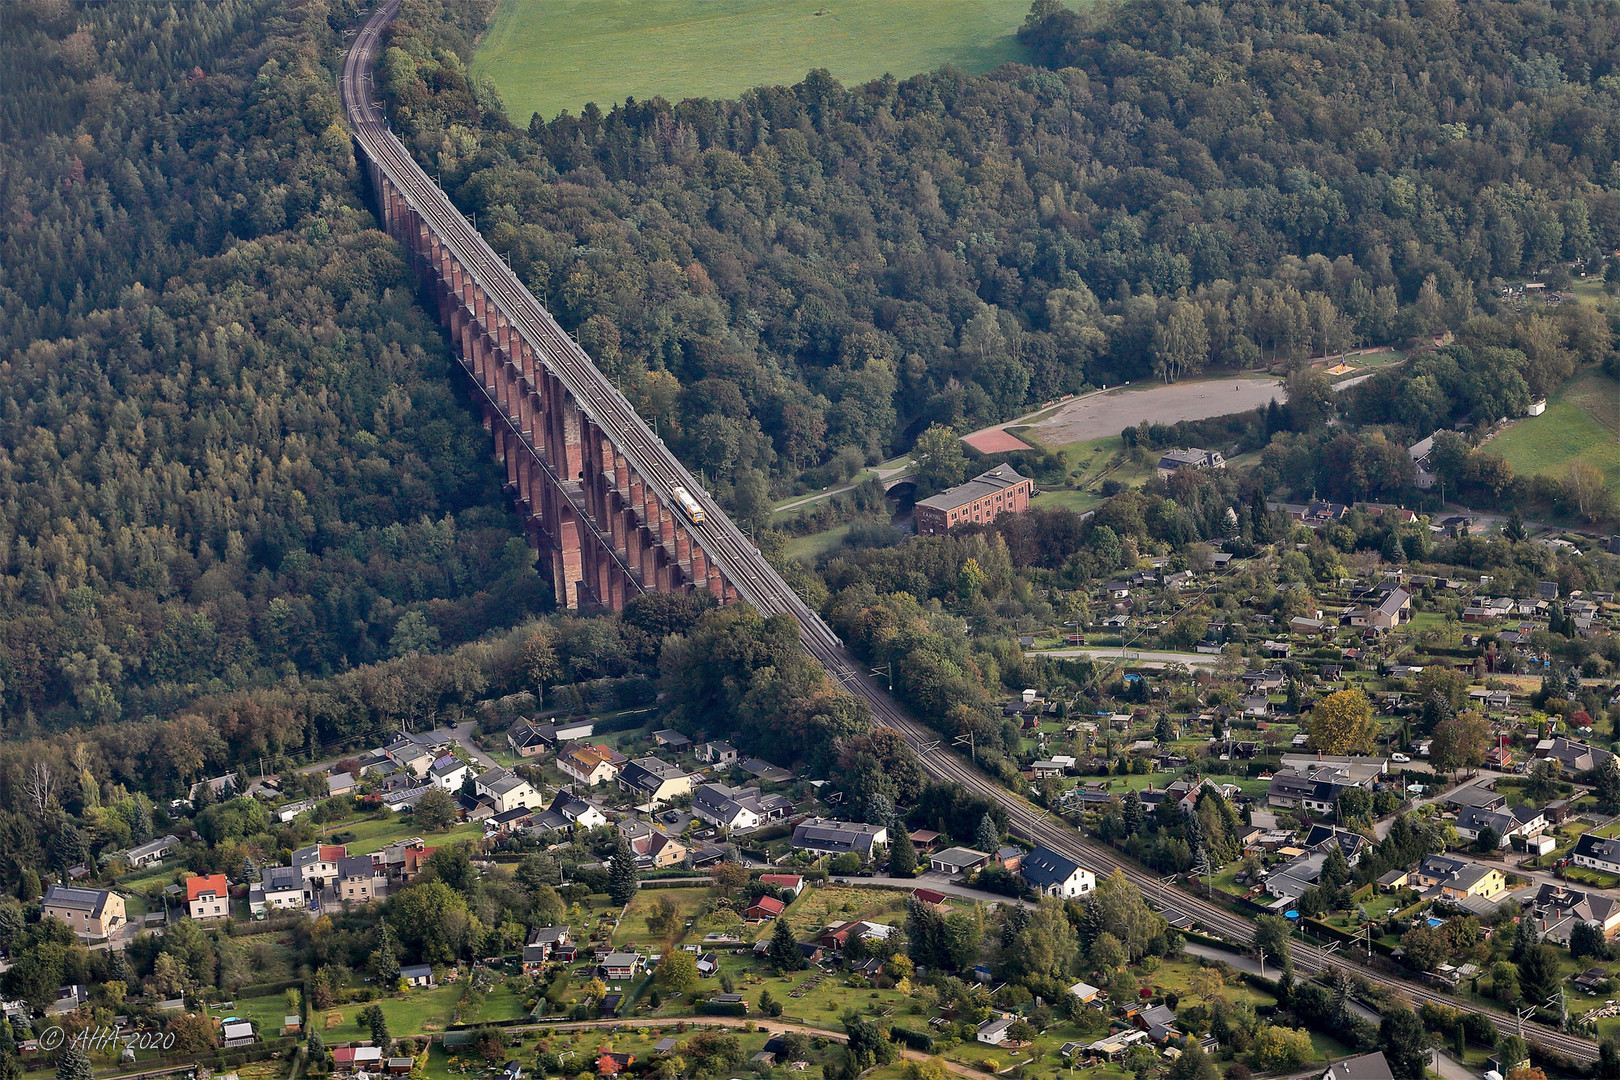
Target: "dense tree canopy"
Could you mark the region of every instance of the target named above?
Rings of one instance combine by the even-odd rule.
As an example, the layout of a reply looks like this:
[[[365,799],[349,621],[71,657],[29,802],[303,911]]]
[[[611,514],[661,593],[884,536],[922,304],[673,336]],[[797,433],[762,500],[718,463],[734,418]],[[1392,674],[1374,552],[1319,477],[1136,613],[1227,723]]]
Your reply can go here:
[[[0,723],[11,736],[34,727],[168,715],[200,694],[268,683],[292,672],[317,675],[470,638],[516,621],[542,601],[545,587],[505,514],[482,434],[460,402],[443,341],[416,302],[406,262],[361,206],[355,162],[325,59],[360,8],[343,0],[293,4],[230,0],[213,4],[16,4],[0,22],[0,53],[10,77],[0,95]]]
[[[1412,428],[1513,413],[1568,374],[1573,359],[1607,353],[1607,329],[1586,314],[1519,309],[1501,299],[1499,284],[1597,259],[1620,241],[1620,195],[1614,189],[1617,17],[1610,7],[1534,4],[1187,3],[1143,0],[1076,13],[1040,0],[1020,35],[1044,67],[1008,67],[976,79],[949,71],[846,88],[819,70],[794,87],[758,88],[733,101],[636,102],[515,126],[501,119],[490,87],[470,84],[451,36],[434,37],[429,18],[396,34],[384,64],[397,118],[412,144],[531,284],[685,457],[707,469],[745,511],[767,477],[814,486],[911,442],[933,423],[964,429],[1082,386],[1333,354],[1359,344],[1426,342],[1484,312],[1504,319],[1396,377],[1411,393],[1365,395],[1367,419]],[[1362,497],[1399,488],[1411,466],[1372,447],[1343,494]]]

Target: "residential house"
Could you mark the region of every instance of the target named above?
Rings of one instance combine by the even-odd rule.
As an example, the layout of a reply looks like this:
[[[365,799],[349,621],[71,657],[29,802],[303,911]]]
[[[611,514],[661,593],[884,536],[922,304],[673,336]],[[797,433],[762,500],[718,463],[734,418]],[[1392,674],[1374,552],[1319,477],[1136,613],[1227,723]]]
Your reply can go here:
[[[629,819],[620,823],[619,831],[626,838],[640,869],[659,869],[679,865],[686,859],[689,849],[683,842],[659,828],[637,819]]]
[[[306,906],[309,899],[305,881],[296,867],[275,866],[262,868],[260,881],[252,884],[249,891],[250,914],[255,918],[261,918],[273,910],[297,910]]]
[[[645,961],[640,954],[631,952],[613,952],[606,956],[601,965],[604,977],[612,982],[633,979],[644,967]]]
[[[1348,866],[1353,868],[1359,863],[1362,853],[1371,845],[1366,837],[1349,829],[1317,824],[1310,828],[1303,842],[1304,848],[1310,851],[1321,851],[1325,853],[1331,846],[1338,846]]]
[[[130,849],[124,858],[132,870],[160,863],[174,850],[179,846],[180,841],[173,833]]]
[[[1492,812],[1503,810],[1506,806],[1506,797],[1486,786],[1476,784],[1458,788],[1445,796],[1442,801],[1448,808],[1458,811],[1471,808]]]
[[[1608,751],[1563,737],[1555,737],[1538,741],[1535,751],[1536,756],[1556,761],[1565,773],[1576,774],[1592,770],[1607,762],[1614,755]]]
[[[821,854],[837,855],[852,850],[869,861],[875,846],[883,846],[888,844],[888,830],[884,826],[819,818],[809,818],[795,826],[791,842],[793,848]]]
[[[552,744],[540,735],[536,725],[529,721],[519,721],[507,732],[507,742],[513,752],[524,758],[538,756]]]
[[[1497,849],[1508,846],[1511,837],[1516,835],[1528,837],[1545,830],[1546,820],[1541,811],[1528,806],[1520,806],[1501,810],[1486,810],[1474,807],[1466,807],[1459,812],[1455,822],[1455,827],[1459,838],[1475,842],[1486,829],[1493,830],[1497,837]]]
[[[230,908],[227,879],[222,872],[210,875],[196,875],[185,881],[189,917],[196,920],[210,920],[230,917]]]
[[[489,800],[497,814],[519,806],[531,808],[545,806],[545,798],[525,780],[512,771],[496,767],[481,774],[475,778],[475,789],[478,795]]]
[[[1183,468],[1224,469],[1226,464],[1224,456],[1218,451],[1210,451],[1199,448],[1171,449],[1163,453],[1157,464],[1158,475],[1164,476]]]
[[[620,769],[612,760],[612,751],[604,746],[591,746],[580,744],[574,744],[558,752],[557,765],[565,774],[578,783],[593,787],[600,783],[613,781],[618,778]]]
[[[1393,1072],[1382,1051],[1377,1051],[1344,1060],[1335,1064],[1324,1073],[1321,1080],[1394,1080]]]
[[[381,897],[384,882],[378,877],[377,868],[369,856],[346,856],[338,861],[336,888],[340,899],[345,903],[365,903]]]
[[[1039,846],[1024,856],[1019,872],[1030,887],[1043,894],[1067,899],[1089,895],[1096,887],[1095,875],[1070,858],[1044,846]]]
[[[1550,939],[1566,946],[1575,923],[1588,923],[1601,931],[1606,940],[1613,941],[1620,935],[1620,899],[1606,894],[1572,889],[1556,883],[1543,883],[1522,916],[1534,920],[1541,940]]]
[[[931,854],[928,859],[931,871],[952,876],[976,869],[988,862],[991,854],[964,847],[952,847]]]
[[[673,729],[662,729],[653,733],[654,744],[667,749],[674,753],[680,753],[690,750],[693,745],[692,740],[683,733]]]
[[[429,771],[429,779],[432,785],[444,791],[452,793],[460,791],[466,780],[473,775],[472,767],[452,755],[444,755],[434,762]]]
[[[1480,865],[1463,859],[1440,855],[1431,855],[1423,859],[1417,870],[1410,875],[1409,884],[1439,898],[1455,901],[1476,897],[1486,900],[1494,900],[1506,892],[1506,880],[1501,870]]]
[[[1598,838],[1587,832],[1578,837],[1570,856],[1575,865],[1598,870],[1611,874],[1620,874],[1620,840]]]
[[[804,890],[804,877],[796,874],[768,873],[762,874],[759,880],[761,884],[774,887],[785,893],[791,893],[795,898]]]
[[[381,751],[391,760],[417,778],[425,778],[437,757],[424,743],[402,734],[394,737]]]
[[[531,974],[558,955],[562,948],[569,945],[571,940],[571,928],[567,926],[540,927],[531,932],[528,942],[524,948],[522,959],[525,972]]]
[[[792,809],[792,801],[781,795],[763,795],[758,787],[739,788],[717,783],[704,784],[693,793],[692,811],[700,819],[714,826],[737,832],[751,831],[768,822],[784,818]]]
[[[727,742],[721,741],[709,741],[698,746],[697,755],[698,760],[706,764],[717,765],[731,765],[736,763],[740,757],[739,752]]]
[[[624,768],[618,778],[620,788],[641,800],[644,805],[657,806],[692,792],[691,778],[679,767],[651,756],[631,760]]]
[[[293,852],[291,862],[312,892],[317,892],[336,879],[339,860],[347,856],[346,845],[312,845]]]
[[[340,772],[326,777],[328,797],[333,797],[350,794],[355,790],[356,784],[353,774],[346,772]]]
[[[121,896],[107,890],[53,884],[47,887],[42,904],[42,916],[59,919],[72,929],[78,936],[89,939],[108,938],[127,923],[125,899]]]
[[[560,790],[554,796],[548,810],[560,815],[568,825],[574,825],[586,829],[598,828],[608,824],[608,818],[600,806],[566,792]]]

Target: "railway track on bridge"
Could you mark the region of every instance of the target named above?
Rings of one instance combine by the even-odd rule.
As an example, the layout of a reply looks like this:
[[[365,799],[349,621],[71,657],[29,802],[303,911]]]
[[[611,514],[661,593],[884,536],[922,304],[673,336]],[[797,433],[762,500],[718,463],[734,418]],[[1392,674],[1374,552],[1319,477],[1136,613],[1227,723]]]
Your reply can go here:
[[[867,702],[878,721],[902,732],[917,749],[926,772],[996,801],[1006,809],[1011,833],[1071,856],[1101,877],[1120,869],[1157,909],[1237,945],[1251,945],[1254,926],[1248,919],[1167,884],[997,784],[938,742],[938,734],[906,715],[821,618],[791,588],[653,432],[571,336],[562,329],[415,161],[393,134],[372,91],[370,72],[386,26],[397,12],[400,0],[391,0],[376,9],[358,33],[344,60],[340,84],[345,114],[362,149],[519,332],[659,498],[674,504],[674,488],[683,487],[703,504],[707,520],[687,524],[703,548],[738,593],[764,614],[787,614],[797,621],[803,646],[840,683]],[[1373,971],[1330,950],[1299,943],[1291,949],[1296,969],[1312,975],[1335,971],[1353,975],[1421,1003],[1432,1002],[1472,1012],[1478,1007],[1413,981]],[[1527,1038],[1580,1061],[1598,1057],[1595,1042],[1542,1025],[1525,1024]]]

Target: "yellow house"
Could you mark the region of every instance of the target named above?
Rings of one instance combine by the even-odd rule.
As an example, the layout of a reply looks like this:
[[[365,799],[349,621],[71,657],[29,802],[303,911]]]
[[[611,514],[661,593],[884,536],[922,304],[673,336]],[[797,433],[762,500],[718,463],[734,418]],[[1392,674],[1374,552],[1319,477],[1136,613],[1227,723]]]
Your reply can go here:
[[[1501,871],[1462,859],[1441,855],[1434,855],[1426,858],[1410,878],[1410,883],[1424,889],[1439,887],[1441,896],[1447,899],[1458,900],[1472,896],[1493,900],[1506,891],[1506,879]]]
[[[124,898],[107,890],[93,889],[52,884],[47,888],[43,901],[43,916],[59,919],[73,929],[79,936],[87,938],[107,938],[127,922]]]

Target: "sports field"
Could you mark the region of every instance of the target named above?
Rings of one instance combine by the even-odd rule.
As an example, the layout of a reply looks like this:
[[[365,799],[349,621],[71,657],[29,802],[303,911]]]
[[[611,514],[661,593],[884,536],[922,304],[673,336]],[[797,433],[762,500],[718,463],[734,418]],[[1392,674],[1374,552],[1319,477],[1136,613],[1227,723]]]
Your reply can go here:
[[[1563,480],[1571,463],[1582,462],[1599,469],[1611,486],[1620,487],[1620,383],[1596,374],[1577,378],[1549,398],[1546,413],[1519,421],[1488,442],[1485,448],[1502,456],[1518,475],[1542,474]]]
[[[473,72],[493,78],[514,121],[522,126],[535,111],[549,120],[565,109],[577,114],[586,103],[595,102],[604,110],[630,96],[640,100],[660,95],[674,102],[689,97],[733,97],[754,86],[798,83],[811,69],[825,68],[848,86],[890,74],[900,79],[949,64],[975,74],[1025,56],[1013,35],[1030,9],[1029,0],[554,0],[501,0],[494,20],[474,59]]]

